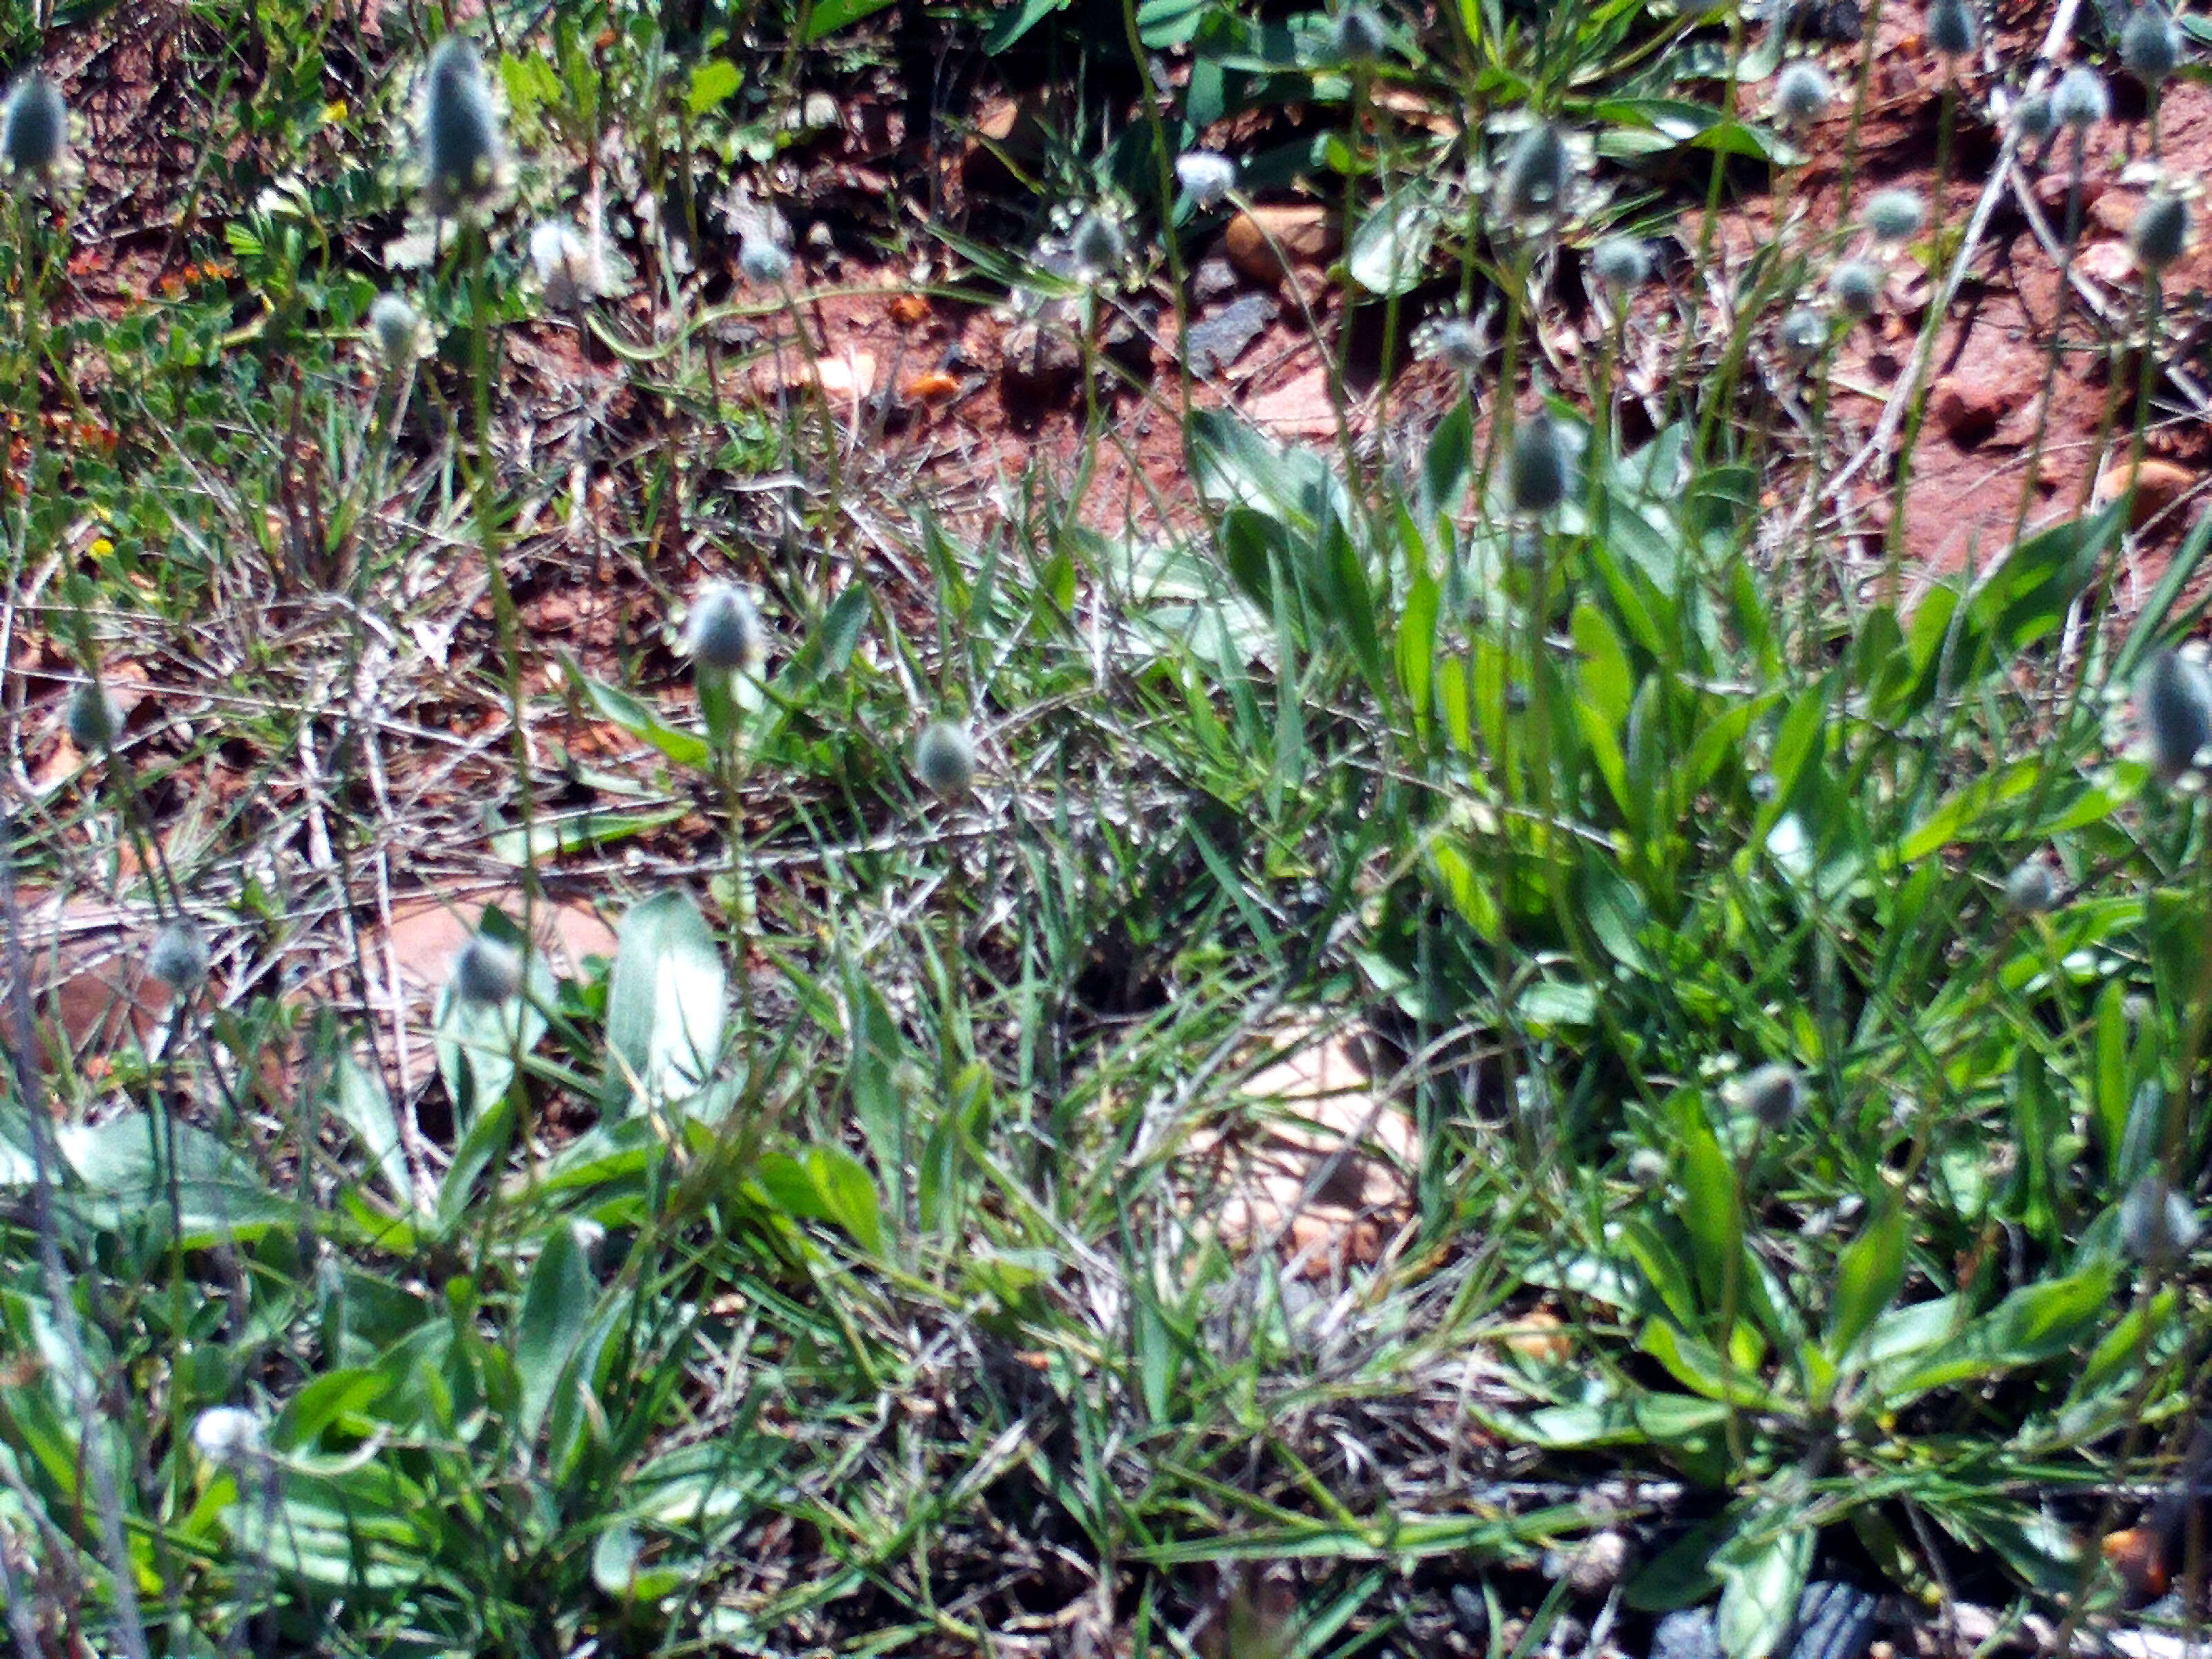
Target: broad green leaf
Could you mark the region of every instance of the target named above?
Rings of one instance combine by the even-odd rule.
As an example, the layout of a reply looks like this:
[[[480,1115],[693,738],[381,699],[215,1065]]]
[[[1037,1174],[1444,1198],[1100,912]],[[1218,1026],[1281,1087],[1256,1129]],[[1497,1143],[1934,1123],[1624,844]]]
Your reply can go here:
[[[700,116],[727,100],[738,88],[742,81],[738,67],[727,58],[716,57],[702,60],[693,67],[685,96],[688,110],[693,117]]]
[[[804,40],[810,46],[873,15],[894,3],[894,0],[821,0],[807,13]]]
[[[793,1219],[830,1222],[840,1227],[869,1254],[880,1254],[883,1240],[881,1205],[874,1182],[864,1165],[842,1148],[823,1146],[811,1148],[798,1157],[773,1152],[761,1157],[754,1180],[772,1204]]]
[[[603,716],[629,734],[647,744],[679,765],[704,771],[712,765],[712,751],[707,742],[697,734],[673,728],[643,703],[629,694],[586,676],[573,659],[564,655],[560,659],[571,686]]]
[[[350,1054],[338,1054],[334,1059],[327,1094],[328,1104],[356,1133],[372,1165],[382,1176],[392,1195],[408,1209],[415,1207],[416,1199],[400,1138],[397,1119],[380,1076],[362,1067]]]
[[[561,1378],[590,1322],[599,1292],[574,1223],[561,1223],[550,1228],[525,1285],[515,1328],[514,1362],[522,1386],[522,1407],[517,1426],[526,1442],[536,1437]]]
[[[188,1250],[257,1239],[272,1228],[298,1224],[297,1207],[271,1190],[268,1179],[234,1148],[204,1130],[181,1121],[158,1122],[142,1111],[132,1109],[98,1125],[62,1125],[53,1133],[63,1161],[76,1177],[79,1188],[59,1195],[61,1205],[102,1231],[145,1228]]]
[[[1683,1134],[1680,1169],[1684,1195],[1681,1218],[1689,1234],[1698,1286],[1708,1310],[1719,1309],[1730,1276],[1735,1279],[1739,1299],[1742,1294],[1743,1237],[1741,1195],[1735,1170],[1702,1116],[1693,1116]]]
[[[2008,1371],[2063,1356],[2109,1308],[2117,1270],[2111,1261],[2100,1261],[2066,1277],[2022,1287],[1934,1350],[1907,1353],[1872,1364],[1868,1374],[1879,1395],[1890,1406],[1901,1406],[1936,1388],[1994,1379]]]
[[[1425,737],[1433,720],[1433,680],[1441,589],[1425,568],[1415,571],[1406,596],[1396,633],[1395,653],[1398,680],[1419,735]]]
[[[1711,1563],[1723,1586],[1716,1616],[1718,1638],[1728,1659],[1765,1659],[1775,1653],[1794,1621],[1809,1571],[1815,1540],[1811,1528],[1787,1523],[1762,1537],[1760,1533],[1771,1513],[1765,1506],[1755,1511],[1743,1531],[1715,1555]]]
[[[1901,1289],[1905,1269],[1905,1223],[1902,1205],[1887,1195],[1879,1203],[1874,1217],[1839,1256],[1826,1348],[1831,1359],[1840,1365]]]
[[[1441,210],[1425,188],[1411,183],[1401,186],[1382,206],[1362,221],[1354,230],[1346,258],[1346,270],[1353,281],[1376,298],[1389,298],[1409,293],[1425,279],[1429,257],[1441,223]]]
[[[626,914],[618,930],[617,955],[609,985],[606,1030],[612,1063],[607,1082],[610,1100],[627,1101],[631,1110],[690,1097],[710,1077],[720,1054],[727,1012],[727,979],[720,952],[696,907],[686,894],[672,889],[641,901]]]

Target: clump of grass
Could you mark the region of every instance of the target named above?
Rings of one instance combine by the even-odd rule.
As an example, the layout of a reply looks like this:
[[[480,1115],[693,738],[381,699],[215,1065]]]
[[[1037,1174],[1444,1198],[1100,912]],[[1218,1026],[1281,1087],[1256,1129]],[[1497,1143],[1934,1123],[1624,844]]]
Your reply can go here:
[[[2212,738],[2212,686],[2179,633],[2185,568],[2136,629],[2077,611],[2123,510],[2021,537],[1996,573],[1872,594],[1823,514],[1778,528],[1809,469],[1818,490],[1827,396],[1771,372],[1823,360],[1908,246],[1940,276],[1957,228],[1895,190],[1728,268],[1735,316],[1707,332],[1713,270],[1670,252],[1651,282],[1666,198],[1600,236],[1610,118],[1569,14],[1548,17],[1530,113],[1408,166],[1387,54],[1437,39],[1412,13],[1295,27],[1304,96],[1347,97],[1346,269],[1376,270],[1376,238],[1433,236],[1465,281],[1416,349],[1466,393],[1431,431],[1390,401],[1382,459],[1283,444],[1136,389],[1099,392],[1100,340],[1121,319],[1134,222],[1068,210],[1043,244],[1085,320],[1083,450],[1176,418],[1190,473],[1112,532],[1043,491],[1003,534],[788,441],[732,460],[743,410],[695,337],[802,342],[834,315],[791,290],[795,263],[772,215],[577,322],[607,356],[574,422],[529,405],[515,366],[551,321],[511,279],[531,270],[556,305],[596,293],[598,241],[565,216],[575,174],[647,229],[703,155],[774,147],[644,20],[590,52],[502,41],[518,137],[533,150],[511,228],[495,217],[507,138],[483,66],[441,46],[416,158],[428,205],[463,233],[417,277],[371,302],[381,274],[254,219],[234,246],[293,322],[225,345],[231,294],[166,376],[204,398],[173,482],[139,493],[76,459],[68,510],[78,661],[114,660],[210,616],[296,629],[343,604],[358,673],[245,623],[196,704],[186,652],[159,656],[131,757],[160,800],[194,788],[192,768],[260,766],[198,815],[168,809],[189,883],[112,854],[94,769],[32,805],[46,872],[98,867],[120,908],[225,918],[222,1006],[191,1008],[205,940],[173,921],[146,965],[179,992],[180,1041],[70,1070],[64,1220],[75,1261],[0,1287],[55,1331],[81,1306],[159,1413],[0,1377],[0,1439],[43,1584],[65,1583],[87,1642],[129,1650],[129,1595],[159,1583],[169,1647],[483,1652],[1032,1645],[1057,1566],[1101,1562],[1085,1641],[1205,1650],[1185,1567],[1236,1554],[1316,1565],[1291,1585],[1316,1621],[1247,1607],[1239,1630],[1316,1652],[1419,1632],[1436,1568],[1502,1599],[1547,1559],[1566,1598],[1633,1594],[1637,1546],[1722,1591],[1720,1623],[1781,1651],[1826,1534],[1887,1540],[1905,1580],[1929,1527],[2016,1569],[2081,1490],[2128,1478],[2136,1425],[2179,1419],[2201,1342],[2202,1245],[2163,1112],[2207,1007],[2194,775]],[[349,501],[362,553],[342,600],[295,579],[276,598],[173,588],[155,543],[258,546],[272,517],[306,522],[317,433],[333,456],[372,398],[385,445]],[[356,935],[416,840],[520,883],[520,924],[488,909],[451,965],[428,1030]],[[1356,1054],[1358,1127],[1253,1245],[1203,1167],[1312,1101],[1272,1099],[1269,1060]],[[1169,158],[1212,125],[1150,112],[1162,214],[1239,200],[1237,168],[1211,151]],[[532,957],[553,884],[634,896],[605,961]],[[1625,415],[1631,317],[1680,324],[1676,413]],[[1773,88],[1776,118],[1803,137],[1836,90],[1808,60]],[[114,1588],[64,1571],[82,1510],[109,1505]],[[1293,1237],[1323,1188],[1358,1194],[1342,1252]],[[671,689],[670,629],[624,624],[701,568]],[[416,306],[475,349],[472,428]],[[216,448],[297,387],[300,438]],[[2106,735],[2114,688],[2134,683],[2149,767]],[[2137,228],[2147,270],[2189,227],[2155,194]],[[1566,1307],[1538,1349],[1498,1347],[1539,1297]],[[1448,1396],[1480,1433],[1453,1436],[1448,1471],[1420,1425]],[[1618,1474],[1626,1511],[1531,1497]],[[1606,338],[1555,313],[1578,266]],[[1111,202],[1126,153],[1068,199]]]

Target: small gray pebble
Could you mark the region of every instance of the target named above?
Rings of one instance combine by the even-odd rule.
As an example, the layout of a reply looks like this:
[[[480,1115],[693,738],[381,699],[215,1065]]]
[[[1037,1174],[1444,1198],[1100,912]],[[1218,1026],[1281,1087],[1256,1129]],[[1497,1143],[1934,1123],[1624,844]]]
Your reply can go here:
[[[1865,1659],[1875,1636],[1879,1605],[1877,1598],[1852,1586],[1825,1580],[1807,1585],[1797,1608],[1796,1634],[1788,1659]]]
[[[1225,258],[1214,257],[1201,260],[1192,272],[1190,284],[1192,298],[1202,302],[1223,297],[1236,291],[1239,285],[1237,271]]]
[[[1479,1589],[1466,1583],[1455,1583],[1450,1587],[1449,1598],[1455,1621],[1460,1630],[1470,1641],[1480,1643],[1487,1633],[1488,1611],[1486,1601]]]
[[[1662,1618],[1654,1630],[1650,1650],[1650,1659],[1723,1659],[1713,1612],[1709,1607],[1697,1607],[1675,1611]]]

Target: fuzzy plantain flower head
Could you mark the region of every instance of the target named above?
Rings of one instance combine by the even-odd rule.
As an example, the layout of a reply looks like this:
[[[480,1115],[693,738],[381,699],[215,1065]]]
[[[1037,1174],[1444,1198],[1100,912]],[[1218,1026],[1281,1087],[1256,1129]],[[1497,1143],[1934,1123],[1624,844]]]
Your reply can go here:
[[[505,189],[508,171],[499,110],[477,48],[461,36],[447,35],[434,47],[427,67],[418,137],[418,155],[426,205],[441,218],[491,209]]]

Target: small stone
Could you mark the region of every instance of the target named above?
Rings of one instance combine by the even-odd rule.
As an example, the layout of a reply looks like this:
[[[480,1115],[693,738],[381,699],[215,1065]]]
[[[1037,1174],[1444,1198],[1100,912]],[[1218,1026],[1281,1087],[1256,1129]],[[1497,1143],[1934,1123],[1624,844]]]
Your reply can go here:
[[[2094,201],[2085,204],[2084,222],[2091,227],[2120,237],[2127,236],[2139,211],[2139,199],[2130,191],[2109,190],[2100,194]]]
[[[1190,294],[1193,300],[1201,304],[1223,298],[1236,291],[1238,283],[1236,269],[1226,258],[1211,256],[1200,261],[1190,276]]]
[[[2132,288],[2136,283],[2137,267],[2125,244],[2116,240],[2099,240],[2081,249],[2073,259],[2075,270],[2112,288]]]
[[[2033,190],[2038,204],[2049,212],[2063,215],[2072,186],[2069,173],[2062,171],[2045,173],[2035,181]],[[2085,177],[2080,182],[2081,200],[2085,211],[2107,192],[2107,184],[2101,179]],[[2063,234],[2065,225],[2061,219],[2053,222],[2052,228]]]
[[[1340,234],[1327,208],[1316,204],[1260,204],[1239,211],[1224,228],[1222,247],[1230,261],[1253,282],[1277,284],[1294,275],[1296,266],[1322,266],[1334,257],[1341,246]]]
[[[1565,1364],[1571,1356],[1572,1346],[1564,1329],[1564,1321],[1556,1314],[1540,1307],[1522,1316],[1516,1329],[1504,1338],[1505,1347],[1546,1367]]]
[[[1625,1533],[1609,1528],[1589,1536],[1567,1563],[1564,1575],[1571,1594],[1591,1601],[1608,1596],[1625,1575],[1633,1555],[1631,1541]]]
[[[1662,1617],[1654,1630],[1650,1650],[1650,1659],[1723,1659],[1713,1611],[1708,1607],[1681,1609]]]
[[[1879,1600],[1869,1593],[1839,1582],[1823,1581],[1809,1583],[1801,1595],[1796,1613],[1796,1633],[1788,1659],[1865,1659],[1877,1627]]]
[[[2139,1603],[2165,1593],[2169,1577],[2161,1542],[2153,1528],[2137,1527],[2110,1532],[2100,1542],[2100,1553],[2117,1572],[2131,1603]]]
[[[1030,321],[1018,325],[1006,335],[1003,346],[1001,379],[1005,390],[1018,397],[1052,403],[1071,393],[1081,374],[1082,363],[1080,347],[1066,330]]]
[[[1455,1621],[1461,1633],[1471,1642],[1480,1645],[1486,1635],[1488,1628],[1488,1608],[1480,1589],[1464,1583],[1453,1584],[1449,1592]]]
[[[1954,374],[1940,378],[1931,391],[1929,412],[1940,430],[1961,447],[1971,447],[1990,434],[2018,398],[2014,388],[1971,374]]]
[[[2157,459],[2144,459],[2132,475],[2136,492],[2130,516],[2130,529],[2138,529],[2181,500],[2197,483],[2197,475],[2178,464]],[[2096,488],[2096,501],[2101,505],[2117,499],[2127,490],[2130,475],[2124,457],[2106,470]]]

